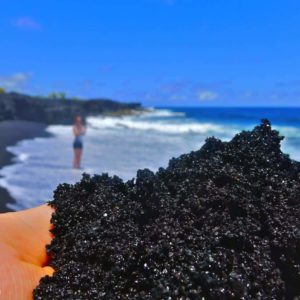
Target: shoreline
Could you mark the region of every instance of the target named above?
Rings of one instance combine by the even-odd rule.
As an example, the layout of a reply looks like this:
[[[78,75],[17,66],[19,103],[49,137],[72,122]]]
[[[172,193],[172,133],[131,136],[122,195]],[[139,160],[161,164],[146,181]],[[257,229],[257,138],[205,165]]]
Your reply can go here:
[[[52,135],[46,131],[47,126],[46,124],[28,121],[2,121],[0,124],[0,169],[6,166],[13,164],[15,156],[7,150],[7,147],[16,145],[19,142],[23,140],[32,139],[39,137],[49,137]],[[14,211],[6,206],[7,204],[16,202],[5,188],[0,186],[0,213],[9,212]]]

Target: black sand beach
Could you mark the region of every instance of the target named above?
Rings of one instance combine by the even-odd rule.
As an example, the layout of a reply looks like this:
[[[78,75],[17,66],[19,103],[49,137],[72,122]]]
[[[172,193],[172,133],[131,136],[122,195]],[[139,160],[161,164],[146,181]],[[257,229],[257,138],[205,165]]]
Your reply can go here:
[[[14,156],[5,149],[9,146],[12,146],[22,140],[27,139],[32,139],[36,137],[46,137],[51,135],[45,131],[47,125],[40,123],[25,121],[5,121],[0,123],[0,169],[7,165],[13,163]],[[12,211],[7,207],[7,203],[13,203],[14,201],[6,189],[0,187],[0,213],[5,212]]]

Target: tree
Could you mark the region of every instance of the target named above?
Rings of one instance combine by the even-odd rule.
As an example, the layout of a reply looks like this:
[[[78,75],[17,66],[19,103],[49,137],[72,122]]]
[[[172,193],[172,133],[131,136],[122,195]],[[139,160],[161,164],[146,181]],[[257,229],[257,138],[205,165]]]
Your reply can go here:
[[[60,92],[59,94],[58,92],[59,99],[64,100],[65,100],[66,96],[64,92]]]
[[[2,94],[6,93],[6,90],[4,88],[0,87],[0,94]]]
[[[58,97],[56,93],[54,92],[51,93],[47,96],[51,99],[57,99]]]
[[[66,98],[66,96],[64,92],[57,92],[59,93],[55,92],[51,92],[53,93],[50,93],[48,97],[51,99],[58,99],[65,100]]]

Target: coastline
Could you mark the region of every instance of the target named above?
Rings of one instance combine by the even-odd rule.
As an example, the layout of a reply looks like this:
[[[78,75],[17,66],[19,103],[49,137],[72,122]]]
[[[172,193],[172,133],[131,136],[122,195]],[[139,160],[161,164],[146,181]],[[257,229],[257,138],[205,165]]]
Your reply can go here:
[[[14,163],[13,160],[15,156],[7,150],[7,146],[12,146],[23,140],[28,139],[32,139],[38,137],[49,137],[52,135],[46,132],[47,125],[40,123],[28,121],[4,121],[0,123],[0,169],[4,168],[3,167]],[[6,189],[0,186],[0,213],[8,212],[13,211],[7,207],[7,203],[14,203],[14,200]]]

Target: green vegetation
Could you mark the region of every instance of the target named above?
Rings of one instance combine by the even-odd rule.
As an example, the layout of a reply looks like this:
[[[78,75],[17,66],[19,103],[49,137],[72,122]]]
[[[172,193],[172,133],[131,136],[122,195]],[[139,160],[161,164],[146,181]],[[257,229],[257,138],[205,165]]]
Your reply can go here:
[[[51,92],[53,93],[50,93],[48,97],[52,99],[56,99],[65,100],[66,98],[66,96],[64,92],[57,92],[59,93],[55,92]]]
[[[2,94],[6,93],[6,90],[4,88],[0,87],[0,94]]]

